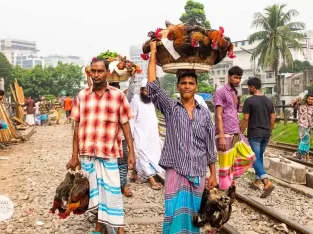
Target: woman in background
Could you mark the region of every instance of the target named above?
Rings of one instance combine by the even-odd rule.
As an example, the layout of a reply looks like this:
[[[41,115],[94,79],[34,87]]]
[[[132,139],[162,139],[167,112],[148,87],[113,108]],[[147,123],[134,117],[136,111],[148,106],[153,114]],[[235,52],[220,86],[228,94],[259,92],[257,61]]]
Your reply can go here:
[[[298,128],[299,138],[298,151],[296,152],[296,156],[301,159],[306,159],[306,162],[310,160],[309,154],[310,150],[310,146],[311,132],[313,124],[312,122],[313,112],[313,93],[308,93],[302,102],[301,97],[300,97],[290,103],[294,106],[294,107],[298,109]]]

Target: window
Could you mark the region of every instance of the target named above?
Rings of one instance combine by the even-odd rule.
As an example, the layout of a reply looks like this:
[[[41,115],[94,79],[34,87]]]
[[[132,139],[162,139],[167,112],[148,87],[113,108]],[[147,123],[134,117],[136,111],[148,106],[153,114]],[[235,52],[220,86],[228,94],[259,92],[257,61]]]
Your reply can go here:
[[[220,70],[218,70],[217,73],[217,75],[220,75]]]
[[[236,41],[235,43],[235,47],[238,47],[238,43]]]
[[[214,76],[215,75],[215,71],[212,71],[212,75]]]
[[[273,88],[271,87],[266,87],[265,90],[265,94],[271,95],[273,92]]]
[[[246,41],[242,41],[241,44],[243,46],[245,46]]]
[[[266,78],[268,78],[269,79],[274,77],[273,72],[271,71],[266,71]]]
[[[226,75],[226,70],[223,70],[223,75]]]

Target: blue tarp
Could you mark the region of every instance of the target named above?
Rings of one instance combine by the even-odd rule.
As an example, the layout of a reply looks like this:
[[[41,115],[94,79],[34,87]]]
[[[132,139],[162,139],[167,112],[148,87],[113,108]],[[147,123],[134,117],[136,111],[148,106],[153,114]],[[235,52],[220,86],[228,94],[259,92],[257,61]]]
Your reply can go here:
[[[212,100],[212,97],[213,95],[209,93],[196,93],[199,95],[206,101],[208,101]]]

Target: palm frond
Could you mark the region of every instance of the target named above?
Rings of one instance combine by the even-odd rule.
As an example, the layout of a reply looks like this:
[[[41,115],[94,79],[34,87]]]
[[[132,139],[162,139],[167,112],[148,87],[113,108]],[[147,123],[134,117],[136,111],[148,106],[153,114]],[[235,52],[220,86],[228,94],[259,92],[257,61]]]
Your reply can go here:
[[[294,9],[289,10],[288,12],[284,13],[282,18],[281,20],[281,24],[286,24],[291,21],[292,18],[298,16],[299,14],[299,12]]]
[[[263,39],[269,38],[269,36],[268,31],[258,31],[260,32],[256,32],[252,34],[248,37],[248,40],[250,44],[254,43],[256,41],[265,40]]]
[[[277,72],[280,61],[282,61],[284,66],[292,64],[292,55],[290,48],[301,51],[304,37],[303,33],[296,32],[296,30],[302,30],[305,28],[305,24],[301,22],[291,22],[293,17],[297,16],[299,13],[295,10],[285,11],[287,4],[275,4],[265,8],[263,14],[259,12],[254,14],[253,17],[252,27],[260,28],[261,31],[251,34],[248,38],[249,42],[252,43],[259,41],[259,43],[256,47],[251,57],[251,60],[258,58],[258,66],[265,68],[271,68]]]
[[[306,29],[305,28],[305,23],[301,22],[291,22],[287,24],[291,31],[302,30]]]
[[[253,19],[251,27],[258,28],[263,28],[264,30],[268,30],[270,29],[270,25],[269,25],[267,20],[265,16],[262,14],[258,12],[253,15],[254,21]]]
[[[255,54],[255,57],[259,56],[261,52],[265,50],[268,46],[270,41],[267,37],[267,39],[263,40],[257,45],[252,54],[253,57]]]

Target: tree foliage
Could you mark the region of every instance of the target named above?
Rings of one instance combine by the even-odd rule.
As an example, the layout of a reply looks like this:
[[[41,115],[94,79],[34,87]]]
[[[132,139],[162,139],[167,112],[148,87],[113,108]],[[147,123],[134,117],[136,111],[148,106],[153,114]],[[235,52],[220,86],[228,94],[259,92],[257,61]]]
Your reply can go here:
[[[301,22],[292,22],[291,19],[299,14],[296,10],[292,9],[285,12],[286,4],[278,5],[280,4],[275,4],[264,9],[264,14],[258,12],[254,14],[254,19],[252,23],[252,27],[258,28],[261,30],[250,35],[248,39],[250,43],[258,42],[258,43],[251,57],[252,60],[258,58],[258,66],[265,68],[271,68],[275,72],[277,92],[280,97],[280,79],[278,75],[279,66],[281,61],[285,67],[293,67],[293,60],[290,48],[297,50],[301,50],[302,48],[300,42],[304,37],[304,35],[294,31],[298,30],[302,30],[305,28],[305,24]]]
[[[198,75],[198,88],[200,93],[213,93],[215,92],[215,88],[212,86],[208,84],[208,81],[210,77],[210,73],[202,73]]]
[[[203,4],[196,1],[190,0],[188,0],[184,8],[185,10],[185,14],[184,12],[180,18],[180,21],[184,23],[188,23],[191,20],[195,20],[199,23],[203,25],[205,28],[209,29],[210,27],[210,23],[207,19],[206,21],[206,17]]]
[[[281,73],[298,73],[302,72],[306,70],[313,70],[313,66],[307,61],[303,61],[303,62],[298,60],[294,60],[293,62],[293,66],[291,67],[281,67],[280,72]]]
[[[160,80],[160,84],[161,88],[165,90],[166,94],[170,97],[173,95],[176,89],[176,85],[177,79],[175,75],[171,74],[165,74]]]
[[[72,95],[76,95],[81,88],[81,83],[85,78],[85,77],[80,66],[72,64],[63,64],[60,61],[56,67],[43,67],[38,65],[30,69],[25,69],[18,66],[14,67],[13,72],[13,77],[17,78],[20,85],[23,87],[25,96],[38,97],[44,95],[55,95],[53,96],[61,95],[62,91],[68,92]]]
[[[8,88],[8,85],[12,77],[12,67],[8,60],[7,59],[4,55],[4,54],[0,52],[0,78],[4,77],[5,86],[5,90],[9,89]]]

